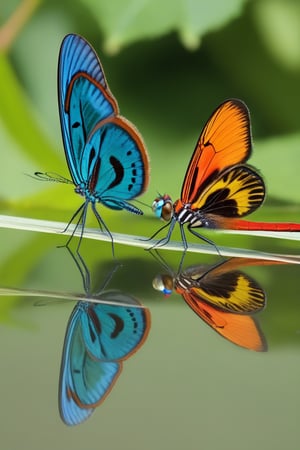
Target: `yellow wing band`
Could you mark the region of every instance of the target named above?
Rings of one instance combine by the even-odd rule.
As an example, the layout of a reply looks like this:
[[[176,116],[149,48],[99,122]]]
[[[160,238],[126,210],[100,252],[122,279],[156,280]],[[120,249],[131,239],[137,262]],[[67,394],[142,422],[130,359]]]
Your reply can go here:
[[[191,208],[194,210],[200,210],[205,214],[212,214],[220,216],[232,218],[244,216],[254,211],[263,203],[265,196],[265,186],[263,181],[259,174],[254,171],[250,166],[244,165],[236,165],[222,172],[213,183],[209,185],[206,189],[200,196],[196,202],[192,203]]]

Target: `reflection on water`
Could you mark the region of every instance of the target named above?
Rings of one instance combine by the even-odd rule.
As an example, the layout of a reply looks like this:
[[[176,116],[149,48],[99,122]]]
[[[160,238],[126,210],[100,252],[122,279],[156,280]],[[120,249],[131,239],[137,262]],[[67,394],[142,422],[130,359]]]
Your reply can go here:
[[[97,304],[86,301],[79,301],[71,313],[66,331],[62,356],[59,386],[59,409],[61,418],[66,425],[78,425],[89,417],[97,406],[103,402],[113,387],[122,370],[123,362],[139,349],[147,338],[150,328],[150,312],[145,308],[137,307],[141,304],[132,296],[115,291],[109,292],[103,292],[120,265],[115,265],[104,281],[100,291],[101,301],[106,303]],[[91,296],[91,276],[86,262],[77,249],[75,253],[68,247],[67,248],[81,276],[83,287],[87,297]]]
[[[265,292],[253,278],[239,270],[239,266],[252,265],[264,265],[265,261],[242,258],[232,258],[213,265],[199,265],[191,266],[177,274],[159,274],[153,281],[153,287],[169,296],[173,290],[180,294],[193,311],[206,323],[222,336],[235,344],[250,350],[267,351],[267,343],[256,319],[251,316],[265,307],[266,299]]]
[[[123,369],[123,362],[139,350],[147,339],[151,325],[150,311],[132,296],[116,290],[104,291],[121,264],[115,264],[104,280],[99,294],[91,294],[91,276],[88,266],[80,254],[67,247],[68,252],[81,278],[84,294],[68,294],[64,292],[10,288],[0,288],[0,295],[40,297],[44,299],[36,301],[35,306],[44,306],[49,304],[49,298],[63,300],[78,300],[70,316],[66,329],[61,361],[59,384],[59,410],[62,421],[67,425],[77,425],[89,418],[95,408],[103,402],[111,391]]]
[[[89,417],[93,411],[108,395],[121,372],[124,359],[128,358],[142,346],[148,335],[150,328],[150,314],[148,310],[133,307],[139,303],[133,297],[117,292],[108,292],[101,295],[102,300],[106,300],[107,304],[95,304],[81,301],[77,303],[70,317],[66,332],[62,357],[59,387],[59,407],[62,420],[68,425],[77,425]],[[121,306],[109,305],[109,301],[120,302]],[[121,305],[125,303],[132,304],[132,307]]]
[[[16,423],[26,431],[28,445],[36,438],[41,449],[48,428],[55,437],[55,446],[76,449],[86,448],[92,450],[101,442],[108,448],[122,445],[122,441],[131,442],[132,424],[136,426],[137,441],[133,448],[147,449],[159,447],[171,438],[172,449],[181,449],[188,435],[191,440],[190,448],[197,448],[199,437],[197,426],[200,419],[206,434],[205,447],[213,435],[219,441],[209,448],[222,446],[221,438],[213,432],[216,417],[224,435],[235,417],[239,443],[250,426],[256,425],[257,409],[261,410],[263,418],[272,424],[277,418],[286,425],[295,417],[273,407],[280,383],[284,382],[287,391],[283,401],[285,411],[293,404],[297,410],[296,398],[299,338],[299,301],[296,288],[299,271],[297,266],[261,268],[260,264],[267,265],[273,263],[244,259],[218,260],[216,265],[203,265],[213,259],[187,253],[184,270],[177,274],[169,273],[163,280],[163,288],[179,293],[166,300],[152,289],[151,281],[162,268],[148,253],[124,248],[123,266],[113,273],[109,286],[113,291],[89,296],[82,287],[82,282],[105,285],[103,281],[112,268],[111,247],[107,242],[108,258],[96,252],[103,246],[90,244],[93,257],[85,261],[90,273],[80,272],[67,252],[55,249],[41,259],[40,255],[31,266],[32,278],[24,276],[25,282],[2,277],[2,284],[19,286],[14,295],[24,295],[24,287],[44,288],[48,298],[52,295],[73,299],[73,303],[33,308],[23,299],[12,312],[28,316],[36,328],[28,331],[2,327],[2,423],[13,430]],[[177,267],[180,254],[163,252],[172,267]],[[8,439],[13,444],[5,448],[18,448],[20,443],[15,433],[11,432]],[[125,359],[141,348],[139,353],[124,364],[124,374],[115,382]],[[260,310],[265,302],[264,288],[268,295],[268,308],[254,315],[247,311]],[[140,299],[151,311],[152,328],[149,336],[150,313],[131,297]],[[80,426],[69,427],[64,424],[77,424],[88,418],[100,403],[98,410]],[[185,304],[189,299],[196,314],[192,314]],[[71,289],[81,292],[80,296],[66,295]],[[267,337],[270,353],[265,357],[266,344],[263,334]],[[22,251],[23,257],[29,267],[29,253]],[[262,419],[260,434],[264,437],[265,427]],[[247,352],[239,347],[251,348],[257,352]],[[26,415],[17,405],[25,405]],[[132,320],[127,317],[127,311],[132,311]],[[58,411],[57,390],[61,417]],[[65,284],[60,284],[60,273]],[[101,300],[106,304],[91,303]],[[137,336],[133,331],[137,323]],[[98,293],[99,287],[90,290]],[[201,325],[203,319],[208,326]],[[229,407],[231,416],[227,418]],[[255,443],[250,440],[252,449]],[[270,432],[269,439],[274,441]]]

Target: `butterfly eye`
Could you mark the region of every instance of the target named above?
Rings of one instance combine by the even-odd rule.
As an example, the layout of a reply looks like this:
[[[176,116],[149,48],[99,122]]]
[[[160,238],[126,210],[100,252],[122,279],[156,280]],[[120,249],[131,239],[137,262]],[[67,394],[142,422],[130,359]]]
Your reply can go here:
[[[162,219],[166,221],[170,221],[170,220],[173,216],[173,205],[172,201],[166,201],[162,208],[162,216],[161,214]]]
[[[161,274],[156,276],[153,280],[152,285],[155,290],[162,292],[165,296],[169,296],[172,293],[174,285],[173,284],[173,279],[170,275],[166,274]]]
[[[173,216],[173,203],[169,195],[168,194],[164,194],[164,195],[159,197],[155,199],[152,205],[152,209],[156,216],[157,217],[162,219],[165,221],[170,221],[170,220]]]

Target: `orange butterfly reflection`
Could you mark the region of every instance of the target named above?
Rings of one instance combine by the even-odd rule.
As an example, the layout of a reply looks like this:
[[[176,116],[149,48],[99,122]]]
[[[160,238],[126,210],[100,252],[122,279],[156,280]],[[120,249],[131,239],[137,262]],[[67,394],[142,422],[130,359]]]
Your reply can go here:
[[[168,234],[153,246],[165,245],[169,241],[176,223],[179,222],[184,249],[188,247],[184,230],[185,223],[192,234],[214,245],[211,241],[194,230],[200,228],[244,230],[291,231],[300,231],[300,224],[288,223],[253,222],[239,219],[256,210],[263,203],[265,196],[265,187],[263,179],[251,166],[245,163],[251,155],[252,143],[250,128],[250,116],[247,106],[239,99],[229,99],[221,104],[212,114],[201,133],[186,172],[182,186],[180,199],[173,203],[169,195],[160,196],[154,200],[152,208],[156,216],[168,222],[165,226],[158,230],[150,239],[154,238],[162,229],[169,226]]]
[[[266,304],[265,292],[253,278],[237,269],[242,265],[253,265],[276,264],[278,262],[239,258],[232,258],[215,265],[202,265],[192,266],[182,271],[175,277],[167,274],[159,275],[153,280],[153,287],[168,296],[174,290],[181,295],[190,308],[206,323],[224,338],[241,347],[258,352],[268,351],[266,340],[257,322],[251,315],[263,309]]]

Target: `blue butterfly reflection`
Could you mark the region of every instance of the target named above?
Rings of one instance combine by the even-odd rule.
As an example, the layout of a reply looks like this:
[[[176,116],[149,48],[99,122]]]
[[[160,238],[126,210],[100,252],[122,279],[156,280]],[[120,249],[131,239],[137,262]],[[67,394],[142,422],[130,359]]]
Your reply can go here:
[[[108,304],[100,304],[83,301],[77,303],[70,317],[66,332],[62,357],[59,387],[59,405],[60,415],[65,425],[78,425],[89,417],[97,406],[105,400],[121,372],[124,359],[128,358],[142,346],[148,335],[150,328],[150,313],[148,309],[134,307],[140,304],[130,296],[117,292],[108,292],[101,295],[101,300],[105,300]],[[121,305],[109,305],[111,301],[119,303]],[[133,306],[121,306],[125,303]]]

